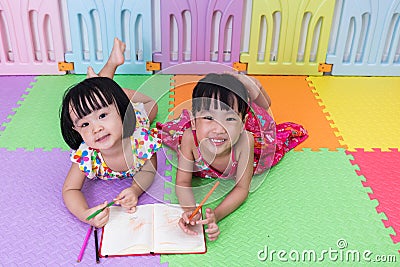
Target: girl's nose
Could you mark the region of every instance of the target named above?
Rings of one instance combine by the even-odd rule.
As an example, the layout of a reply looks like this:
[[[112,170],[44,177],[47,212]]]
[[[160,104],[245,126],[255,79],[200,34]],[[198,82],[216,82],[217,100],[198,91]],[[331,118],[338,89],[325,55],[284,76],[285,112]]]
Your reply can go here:
[[[212,126],[213,132],[214,132],[218,134],[225,133],[226,131],[224,126],[220,123],[216,121],[214,121]]]
[[[103,128],[102,124],[100,123],[93,123],[92,126],[93,128],[92,129],[93,133],[97,133],[101,131]]]

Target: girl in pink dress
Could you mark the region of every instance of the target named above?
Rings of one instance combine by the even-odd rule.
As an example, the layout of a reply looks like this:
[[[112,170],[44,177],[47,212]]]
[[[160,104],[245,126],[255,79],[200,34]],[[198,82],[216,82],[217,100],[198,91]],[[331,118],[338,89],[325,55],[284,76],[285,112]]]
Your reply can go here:
[[[179,224],[184,231],[189,234],[196,234],[190,227],[195,224],[204,224],[208,226],[206,231],[210,240],[216,240],[220,232],[217,222],[232,212],[244,202],[248,194],[251,180],[254,174],[263,173],[278,162],[284,154],[307,138],[307,131],[300,125],[293,123],[276,124],[268,112],[271,103],[269,97],[259,81],[253,78],[243,75],[231,73],[227,74],[209,74],[199,81],[192,92],[192,113],[184,109],[179,118],[165,123],[156,123],[163,143],[178,152],[178,166],[176,180],[176,193],[180,204],[185,211]],[[207,208],[204,221],[199,213],[189,222],[189,217],[196,207],[192,185],[192,175],[205,178],[212,178],[235,179],[235,186],[215,209]]]

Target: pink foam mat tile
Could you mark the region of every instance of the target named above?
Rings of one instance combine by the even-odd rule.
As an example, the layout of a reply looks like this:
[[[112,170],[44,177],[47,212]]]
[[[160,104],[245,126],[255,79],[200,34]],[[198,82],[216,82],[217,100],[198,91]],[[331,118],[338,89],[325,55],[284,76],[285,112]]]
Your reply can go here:
[[[383,213],[387,216],[383,221],[385,227],[392,227],[394,231],[394,235],[390,235],[394,243],[400,243],[400,160],[400,152],[396,149],[392,149],[389,151],[382,151],[378,149],[374,149],[373,151],[365,151],[362,149],[357,149],[356,152],[346,152],[352,155],[354,159],[352,163],[359,166],[357,173],[364,176],[365,180],[363,183],[364,187],[368,187],[373,191],[369,195],[371,199],[376,199],[379,203],[376,209],[378,213]]]
[[[101,259],[101,263],[96,265],[95,258],[94,238],[92,233],[81,264],[76,262],[88,225],[81,222],[68,212],[63,202],[61,192],[64,179],[70,167],[69,152],[56,149],[50,151],[17,149],[11,152],[0,147],[0,160],[2,164],[2,169],[0,203],[0,253],[1,257],[0,266],[103,266],[167,266],[167,264],[160,264],[160,257],[156,255],[132,257],[125,257]],[[98,180],[86,181],[82,190],[87,198],[89,205],[99,204],[114,197],[123,189],[131,184],[131,180],[104,181]],[[150,190],[139,198],[139,204],[161,202],[164,195],[164,178],[158,173]],[[102,232],[99,231],[99,239]]]
[[[30,87],[30,84],[35,81],[35,76],[0,76],[0,131],[4,131],[4,126],[2,126],[3,123],[8,121],[8,117],[15,113],[14,109],[18,107],[18,101],[20,101],[22,96],[27,88]]]

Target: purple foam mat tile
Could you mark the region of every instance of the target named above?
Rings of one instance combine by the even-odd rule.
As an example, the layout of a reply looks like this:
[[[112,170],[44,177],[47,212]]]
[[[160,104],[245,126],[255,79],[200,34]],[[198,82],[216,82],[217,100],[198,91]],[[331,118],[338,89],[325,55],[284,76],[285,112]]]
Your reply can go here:
[[[21,149],[10,151],[0,148],[0,160],[2,164],[1,190],[0,199],[0,244],[1,266],[95,266],[95,257],[94,238],[92,233],[81,264],[75,263],[89,225],[81,222],[68,212],[62,200],[61,191],[64,179],[70,167],[69,152],[60,150],[44,151],[40,150],[28,151]],[[101,180],[85,183],[84,190],[89,202],[99,203],[106,199],[112,198],[118,190],[131,183],[127,180],[110,182]],[[160,256],[150,256],[128,257],[101,259],[100,266],[168,266],[160,263]],[[140,203],[150,203],[155,201],[152,197],[144,195],[139,199]],[[156,185],[163,180],[159,179],[154,183]],[[101,235],[99,230],[99,240]]]
[[[17,107],[17,103],[21,98],[25,91],[35,79],[35,76],[0,76],[0,131],[4,130],[2,124],[7,121],[7,117],[15,112],[12,109]]]

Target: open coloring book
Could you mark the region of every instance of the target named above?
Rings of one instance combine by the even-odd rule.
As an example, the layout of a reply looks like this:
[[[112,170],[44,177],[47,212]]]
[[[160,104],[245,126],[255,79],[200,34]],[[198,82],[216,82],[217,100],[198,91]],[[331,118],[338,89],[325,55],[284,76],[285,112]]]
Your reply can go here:
[[[206,246],[203,226],[199,225],[193,226],[198,235],[189,235],[183,232],[178,223],[183,211],[179,205],[161,204],[138,205],[135,213],[129,214],[121,206],[114,206],[110,207],[110,213],[109,222],[104,226],[101,240],[100,253],[101,257],[116,256],[141,255],[153,253],[158,254],[202,253],[206,253]]]

